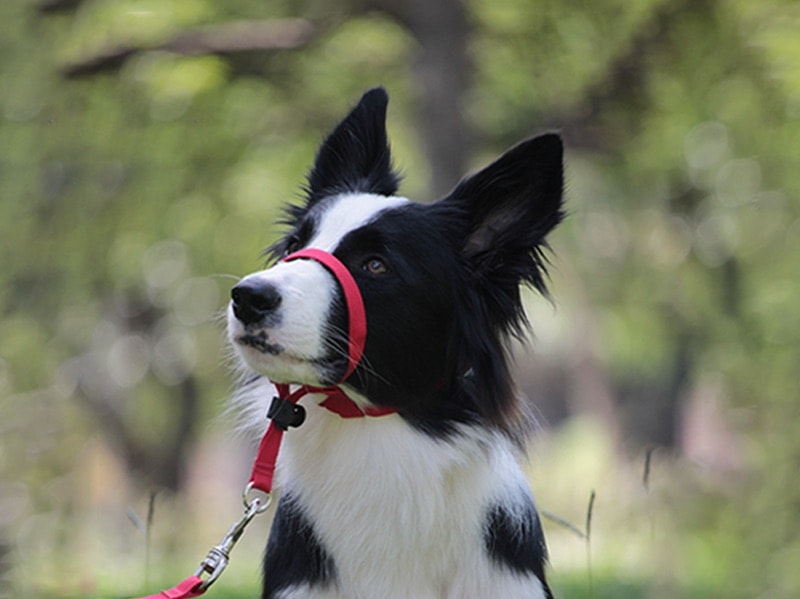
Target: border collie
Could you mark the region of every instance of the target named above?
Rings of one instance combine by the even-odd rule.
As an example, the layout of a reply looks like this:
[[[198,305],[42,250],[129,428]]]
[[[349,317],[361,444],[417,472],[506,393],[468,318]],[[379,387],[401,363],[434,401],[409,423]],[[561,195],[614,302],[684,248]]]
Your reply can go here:
[[[310,392],[300,402],[308,413],[303,425],[286,433],[278,463],[278,478],[282,491],[271,529],[263,567],[263,598],[389,599],[552,598],[545,578],[546,546],[532,495],[518,461],[532,419],[511,378],[509,340],[527,333],[519,286],[527,283],[546,295],[546,236],[562,219],[562,143],[557,134],[546,134],[520,143],[482,170],[462,180],[446,198],[424,205],[396,195],[400,179],[392,167],[385,126],[387,93],[379,87],[369,91],[323,142],[307,179],[304,201],[287,209],[288,232],[268,250],[276,264],[247,276],[234,287],[228,313],[229,337],[247,372],[236,405],[260,433],[275,384],[337,389],[360,410],[383,409],[385,415],[347,419],[320,406],[326,395]],[[288,255],[310,248],[334,255],[356,282],[366,316],[366,337],[359,363],[349,365],[348,330],[352,316],[338,278],[317,260],[282,260]]]

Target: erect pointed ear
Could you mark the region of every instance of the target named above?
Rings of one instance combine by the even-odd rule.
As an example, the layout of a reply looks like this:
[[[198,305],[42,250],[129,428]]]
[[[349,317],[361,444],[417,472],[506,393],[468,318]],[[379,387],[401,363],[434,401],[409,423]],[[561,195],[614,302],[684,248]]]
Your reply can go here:
[[[490,295],[509,309],[518,295],[518,287],[521,282],[528,282],[546,295],[546,260],[544,254],[546,235],[565,217],[562,208],[563,173],[563,146],[558,134],[546,134],[525,141],[512,148],[484,169],[462,181],[444,201],[455,203],[466,216],[468,223],[463,243],[463,252],[477,276],[479,284],[490,286]]]
[[[310,203],[329,195],[345,192],[359,192],[389,195],[396,193],[400,177],[392,170],[390,150],[387,139],[385,124],[388,96],[385,90],[379,87],[370,90],[363,95],[359,103],[323,142],[317,154],[315,163],[307,178]]]
[[[519,417],[520,404],[508,372],[508,363],[503,358],[503,350],[509,351],[508,334],[522,336],[526,320],[520,294],[520,284],[526,281],[546,295],[546,235],[562,220],[563,150],[559,135],[549,134],[520,143],[484,169],[462,181],[439,205],[459,220],[461,249],[467,267],[464,271],[470,283],[466,291],[455,298],[458,336],[452,352],[456,357],[457,373],[465,396],[477,412],[506,430],[512,430]]]

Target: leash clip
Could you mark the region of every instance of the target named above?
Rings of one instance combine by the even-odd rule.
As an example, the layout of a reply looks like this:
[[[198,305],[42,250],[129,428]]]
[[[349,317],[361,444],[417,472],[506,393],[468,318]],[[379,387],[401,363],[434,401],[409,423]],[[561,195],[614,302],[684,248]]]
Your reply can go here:
[[[247,498],[254,483],[249,483],[243,492],[243,500],[245,511],[241,519],[232,526],[219,544],[211,548],[195,573],[197,577],[208,575],[207,579],[199,586],[198,590],[205,591],[219,578],[228,565],[231,551],[249,524],[255,516],[263,512],[269,507],[272,497],[268,494],[265,500],[256,497],[252,501]]]

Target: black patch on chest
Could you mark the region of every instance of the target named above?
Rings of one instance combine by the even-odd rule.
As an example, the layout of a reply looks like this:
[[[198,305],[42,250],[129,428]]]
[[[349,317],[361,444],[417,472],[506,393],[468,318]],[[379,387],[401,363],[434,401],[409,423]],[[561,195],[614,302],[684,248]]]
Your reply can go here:
[[[288,492],[280,501],[272,524],[264,562],[263,572],[264,578],[262,599],[272,599],[279,592],[293,585],[306,584],[322,589],[336,579],[336,569],[333,561],[318,538],[310,521],[303,512],[302,505]]]
[[[532,500],[528,499],[524,507],[515,506],[515,511],[522,510],[522,514],[511,514],[508,507],[499,503],[494,505],[487,511],[484,538],[486,550],[493,561],[498,565],[523,575],[533,574],[541,581],[546,597],[552,599],[552,594],[546,582],[544,569],[547,558],[547,551],[544,537],[539,518]]]

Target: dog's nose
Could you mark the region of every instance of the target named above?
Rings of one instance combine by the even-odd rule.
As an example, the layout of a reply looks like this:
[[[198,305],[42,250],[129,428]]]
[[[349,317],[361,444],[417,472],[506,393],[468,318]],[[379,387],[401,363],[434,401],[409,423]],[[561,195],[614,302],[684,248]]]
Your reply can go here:
[[[231,291],[233,313],[243,324],[255,324],[274,312],[280,306],[282,299],[281,294],[273,284],[261,281],[253,280],[249,281],[245,280],[233,287]]]

